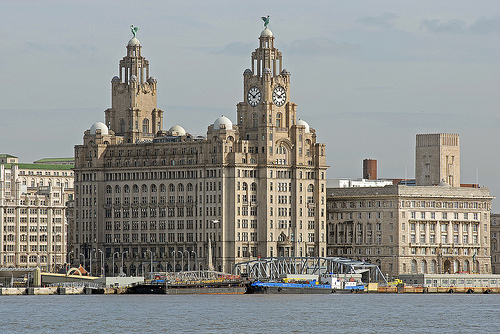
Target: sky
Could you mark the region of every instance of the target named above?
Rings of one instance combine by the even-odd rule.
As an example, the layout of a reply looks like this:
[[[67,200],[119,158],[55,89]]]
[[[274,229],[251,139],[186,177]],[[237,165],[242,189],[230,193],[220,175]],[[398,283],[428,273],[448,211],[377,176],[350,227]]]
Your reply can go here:
[[[244,100],[243,71],[250,66],[251,52],[258,47],[258,38],[263,28],[262,16],[270,15],[270,27],[275,37],[275,46],[283,53],[283,64],[291,73],[290,100],[298,104],[298,115],[316,130],[318,141],[327,144],[328,177],[362,177],[362,159],[377,159],[379,177],[395,178],[414,177],[415,135],[421,133],[459,133],[461,148],[461,182],[488,186],[493,196],[500,196],[500,155],[498,151],[500,140],[500,5],[499,1],[424,1],[377,0],[323,1],[218,1],[52,1],[0,0],[3,15],[0,36],[3,46],[0,64],[0,152],[18,156],[21,162],[31,162],[44,157],[73,157],[74,145],[83,143],[83,132],[97,121],[104,121],[104,110],[111,106],[111,78],[118,74],[118,62],[125,54],[132,24],[140,27],[137,37],[141,42],[143,55],[150,61],[150,74],[158,80],[158,107],[164,110],[164,129],[179,124],[192,134],[206,134],[207,127],[222,114],[236,121],[236,103]],[[500,212],[500,199],[494,201],[493,212]]]

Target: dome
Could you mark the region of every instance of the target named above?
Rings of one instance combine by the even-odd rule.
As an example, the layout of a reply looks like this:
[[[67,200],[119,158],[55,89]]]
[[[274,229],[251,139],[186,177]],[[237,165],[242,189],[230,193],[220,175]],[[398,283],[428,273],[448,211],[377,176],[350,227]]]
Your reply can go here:
[[[128,45],[129,46],[140,46],[140,41],[135,37],[133,37],[133,38],[129,40]]]
[[[261,35],[259,36],[264,37],[272,37],[273,35],[272,31],[267,28],[265,28],[261,33]]]
[[[297,122],[297,125],[302,126],[306,127],[305,128],[305,132],[308,133],[310,132],[310,127],[308,123],[301,119],[300,118]]]
[[[249,69],[246,69],[244,72],[244,75],[248,74],[251,75],[254,73]]]
[[[263,74],[271,74],[272,73],[270,69],[268,68],[264,68],[263,70]]]
[[[283,69],[281,72],[282,75],[291,75],[291,74],[287,69]]]
[[[147,81],[150,83],[157,83],[157,82],[156,78],[151,76]]]
[[[136,82],[138,80],[137,77],[138,76],[132,75],[130,77],[130,81],[132,82]]]
[[[184,128],[179,125],[174,125],[176,126],[172,126],[169,130],[170,134],[176,136],[182,136],[186,135],[186,132]]]
[[[232,130],[233,125],[232,121],[228,118],[222,115],[214,121],[214,129],[216,130],[221,129]],[[221,126],[224,125],[224,127]]]
[[[103,135],[108,135],[108,128],[104,123],[100,122],[97,122],[93,124],[90,129],[90,133],[91,135],[95,135],[98,129],[101,133]]]
[[[114,76],[111,81],[112,82],[121,82],[120,78],[118,76]]]

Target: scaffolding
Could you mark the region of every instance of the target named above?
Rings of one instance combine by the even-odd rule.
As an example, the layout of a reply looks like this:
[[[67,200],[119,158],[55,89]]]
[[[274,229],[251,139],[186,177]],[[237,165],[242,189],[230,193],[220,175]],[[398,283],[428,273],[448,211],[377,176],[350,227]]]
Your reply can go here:
[[[234,266],[232,272],[237,275],[246,276],[252,280],[273,280],[281,278],[287,275],[307,274],[308,275],[335,274],[340,275],[357,274],[361,274],[363,283],[387,283],[387,281],[377,265],[340,257],[271,257],[269,258],[259,258],[254,260],[238,263]]]

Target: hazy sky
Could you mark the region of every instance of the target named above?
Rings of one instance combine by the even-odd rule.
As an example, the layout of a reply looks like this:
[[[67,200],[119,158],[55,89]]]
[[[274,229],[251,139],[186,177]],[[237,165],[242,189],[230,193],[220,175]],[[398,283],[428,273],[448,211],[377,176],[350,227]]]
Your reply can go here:
[[[360,177],[363,158],[378,159],[379,177],[413,177],[416,133],[452,132],[461,134],[461,183],[479,183],[490,188],[491,195],[500,195],[500,182],[498,145],[500,141],[500,4],[499,0],[485,1],[352,1],[178,1],[19,1],[0,0],[2,11],[0,78],[0,152],[19,156],[21,162],[31,162],[43,157],[65,157],[73,155],[73,145],[82,143],[83,132],[97,121],[104,121],[104,110],[110,106],[110,80],[118,71],[118,62],[125,55],[131,24],[141,27],[137,36],[141,42],[143,54],[150,62],[150,74],[158,80],[158,106],[164,110],[164,128],[179,124],[194,134],[205,134],[208,125],[222,114],[236,121],[236,103],[243,101],[243,71],[250,66],[250,54],[258,45],[258,38],[263,27],[261,16],[271,15],[270,27],[275,37],[275,45],[283,54],[283,64],[291,73],[291,101],[298,103],[298,115],[316,129],[319,141],[327,144],[328,177]],[[493,211],[500,212],[495,203]]]

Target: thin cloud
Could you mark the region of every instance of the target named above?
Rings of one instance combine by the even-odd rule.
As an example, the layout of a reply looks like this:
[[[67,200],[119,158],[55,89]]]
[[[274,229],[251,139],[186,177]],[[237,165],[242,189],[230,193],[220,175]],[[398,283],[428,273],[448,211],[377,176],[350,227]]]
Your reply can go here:
[[[255,43],[249,43],[233,42],[220,47],[195,47],[190,49],[197,50],[204,53],[211,54],[219,55],[220,54],[227,55],[246,56],[252,52],[255,48]]]
[[[82,45],[60,44],[50,44],[35,42],[30,42],[28,41],[24,43],[24,49],[28,52],[37,52],[35,53],[44,52],[57,52],[62,51],[66,53],[76,55],[80,55],[84,54],[88,52],[92,52],[96,51],[96,47],[92,45]]]
[[[421,27],[430,32],[438,34],[444,33],[461,34],[467,33],[482,34],[487,34],[500,31],[500,17],[496,17],[489,19],[483,17],[477,20],[473,23],[471,25],[467,25],[466,22],[460,19],[452,19],[446,22],[442,22],[438,19],[428,20],[430,19],[425,19],[421,21]]]
[[[397,15],[392,13],[384,13],[378,16],[368,17],[366,17],[358,20],[356,21],[364,24],[368,26],[383,28],[388,29],[392,28],[394,24],[393,23],[392,21],[397,18]]]
[[[362,48],[356,44],[344,43],[338,43],[331,40],[327,38],[311,38],[313,39],[301,40],[294,40],[287,49],[287,52],[292,52],[298,54],[311,54],[334,55],[344,55],[353,53],[357,52]]]

